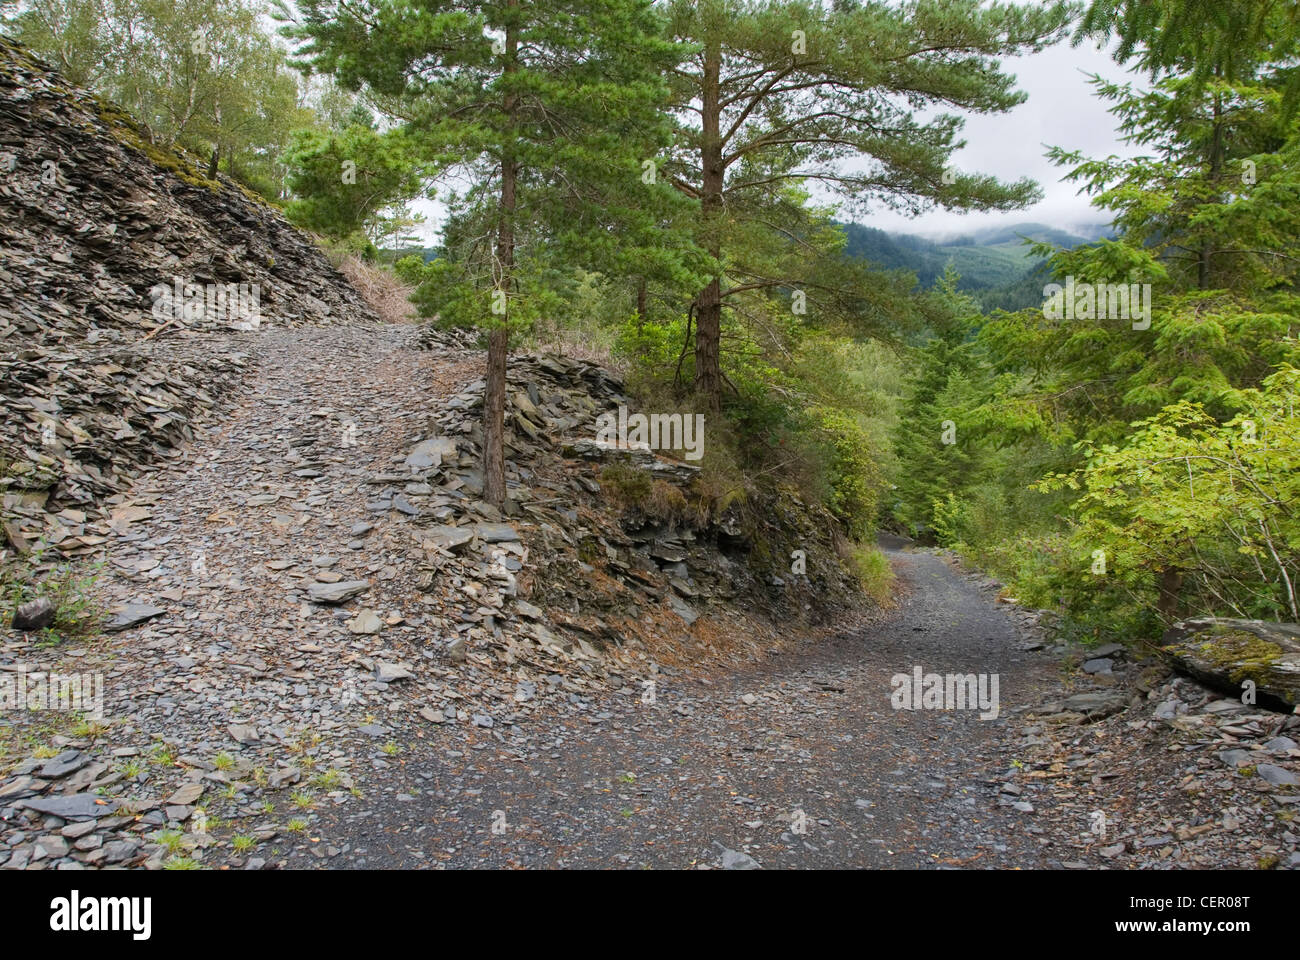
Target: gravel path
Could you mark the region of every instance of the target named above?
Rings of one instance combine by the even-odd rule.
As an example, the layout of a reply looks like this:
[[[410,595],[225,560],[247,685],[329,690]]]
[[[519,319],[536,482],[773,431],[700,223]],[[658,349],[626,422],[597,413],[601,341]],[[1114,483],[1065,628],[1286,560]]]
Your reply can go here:
[[[1004,792],[1011,709],[1039,702],[1056,669],[1044,655],[1022,652],[1015,621],[984,581],[932,554],[889,549],[900,582],[897,607],[828,640],[797,637],[741,672],[660,673],[655,685],[602,693],[568,681],[521,704],[511,674],[485,657],[451,663],[436,644],[458,615],[452,601],[420,590],[409,554],[417,532],[383,479],[427,430],[432,409],[480,374],[477,354],[413,350],[413,327],[349,327],[260,331],[245,338],[258,372],[239,403],[181,459],[136,487],[120,506],[102,589],[108,602],[150,605],[152,618],[90,645],[43,648],[15,633],[4,645],[4,669],[103,672],[107,726],[77,733],[30,730],[32,751],[0,787],[0,860],[8,866],[159,865],[187,859],[211,866],[493,867],[1023,867],[1051,865],[1050,838]],[[974,710],[894,710],[891,676],[925,672],[998,675],[1001,716],[984,722]],[[117,798],[92,810],[99,829],[51,813],[40,819],[14,803],[71,795]],[[364,580],[365,596],[343,608],[308,603],[308,587]],[[386,682],[380,667],[396,661],[416,665],[414,674]],[[370,628],[352,621],[362,604],[374,614]]]
[[[1002,709],[1031,701],[1052,679],[1052,669],[1019,650],[1015,628],[975,578],[966,578],[933,554],[890,551],[905,592],[896,611],[826,642],[796,646],[745,673],[691,680],[668,677],[656,685],[653,704],[643,703],[646,691],[627,691],[602,702],[574,701],[551,717],[537,716],[516,738],[495,738],[486,730],[409,735],[398,760],[376,759],[383,769],[361,779],[368,802],[324,816],[318,832],[336,845],[348,844],[350,866],[665,867],[718,866],[810,867],[1049,866],[1031,820],[998,793],[996,743],[1008,732],[1006,720],[982,721],[971,711],[896,711],[890,705],[890,676],[921,666],[928,672],[999,673]]]

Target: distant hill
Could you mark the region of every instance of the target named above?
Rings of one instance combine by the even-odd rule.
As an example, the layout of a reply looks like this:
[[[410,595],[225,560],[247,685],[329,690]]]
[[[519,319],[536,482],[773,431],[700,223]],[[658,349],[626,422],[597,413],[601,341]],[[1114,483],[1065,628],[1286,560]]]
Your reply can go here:
[[[1100,225],[1086,231],[1090,235],[1084,236],[1035,223],[986,228],[947,239],[933,240],[913,235],[892,233],[852,223],[842,224],[847,236],[846,254],[865,258],[887,269],[913,270],[922,288],[931,286],[950,262],[960,275],[959,289],[973,294],[986,310],[1000,308],[1011,310],[1039,305],[1044,278],[1042,259],[1033,256],[1023,240],[1045,241],[1071,248],[1107,234],[1107,227]]]
[[[434,247],[425,247],[409,246],[398,249],[388,248],[379,248],[380,261],[384,263],[392,263],[399,259],[413,255],[420,256],[425,263],[444,255],[442,246]]]

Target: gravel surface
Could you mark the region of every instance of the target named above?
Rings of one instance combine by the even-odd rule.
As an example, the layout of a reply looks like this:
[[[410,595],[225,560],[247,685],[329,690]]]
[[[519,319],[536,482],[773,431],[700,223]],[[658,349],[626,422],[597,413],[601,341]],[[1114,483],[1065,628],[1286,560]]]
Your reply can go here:
[[[456,734],[404,729],[402,755],[361,779],[376,789],[365,805],[324,815],[319,832],[337,846],[350,845],[347,863],[354,866],[689,867],[758,864],[764,867],[1048,866],[1032,822],[999,793],[997,744],[1007,732],[1006,719],[981,721],[973,711],[904,711],[891,708],[891,677],[920,665],[928,672],[999,673],[1002,708],[1033,699],[1055,672],[1038,654],[1020,652],[1016,627],[983,586],[930,553],[891,553],[904,593],[895,611],[820,643],[800,643],[747,672],[691,679],[668,677],[655,684],[653,704],[643,703],[645,688],[590,702],[576,701],[502,741],[485,730]]]
[[[603,653],[538,630],[542,611],[494,588],[474,554],[445,552],[430,582],[427,538],[467,529],[420,526],[425,519],[474,520],[478,538],[504,542],[523,578],[531,554],[515,537],[529,522],[488,523],[481,506],[399,473],[439,410],[461,403],[481,370],[481,355],[465,346],[417,350],[415,327],[365,325],[263,330],[243,335],[251,371],[240,400],[188,450],[111,503],[99,594],[113,619],[104,638],[43,646],[38,635],[9,631],[0,642],[0,679],[79,673],[103,679],[103,719],[27,710],[0,731],[0,868],[76,870],[102,866],[272,868],[450,867],[769,868],[850,867],[946,868],[1300,866],[1291,820],[1297,795],[1297,719],[1235,705],[1124,650],[1071,651],[1043,640],[1037,614],[1000,599],[996,585],[941,554],[884,543],[899,580],[893,606],[824,632],[776,623],[776,639],[757,628],[728,647],[718,626],[699,660],[655,657],[654,644]],[[896,675],[996,676],[999,715],[982,720],[978,709],[896,709]],[[644,620],[698,640],[700,626],[645,614]],[[710,604],[715,625],[742,610]]]

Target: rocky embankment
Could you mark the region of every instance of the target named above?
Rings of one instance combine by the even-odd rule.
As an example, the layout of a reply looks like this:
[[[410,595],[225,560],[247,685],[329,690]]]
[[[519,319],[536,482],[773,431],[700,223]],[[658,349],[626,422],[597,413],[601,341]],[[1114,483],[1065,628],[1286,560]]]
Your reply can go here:
[[[114,497],[193,438],[195,423],[210,414],[248,374],[249,356],[235,333],[251,327],[373,321],[372,311],[311,243],[275,210],[221,175],[209,181],[193,159],[153,143],[149,133],[120,110],[67,83],[13,42],[0,38],[0,400],[7,414],[0,426],[0,478],[5,546],[22,554],[45,544],[66,555],[86,555],[100,547],[116,522]],[[218,297],[229,291],[256,305],[247,317]]]
[[[596,364],[558,356],[523,355],[511,358],[507,394],[507,501],[502,512],[478,499],[483,485],[480,471],[482,380],[469,384],[434,416],[432,434],[412,454],[405,466],[425,472],[439,524],[432,527],[424,544],[431,581],[446,557],[470,547],[471,528],[448,526],[458,499],[485,525],[519,517],[535,531],[529,542],[534,558],[528,570],[509,562],[496,576],[510,596],[522,586],[535,603],[559,612],[565,627],[587,644],[603,647],[639,641],[644,609],[664,604],[688,627],[706,610],[737,604],[790,624],[825,622],[861,603],[860,589],[841,562],[836,522],[821,508],[808,506],[787,493],[753,492],[720,510],[697,487],[699,467],[642,448],[622,449],[598,440],[597,416],[632,404],[618,375]],[[805,551],[806,570],[793,575],[789,558],[795,550]],[[673,638],[659,637],[660,654]],[[445,335],[425,331],[423,341]],[[499,532],[486,525],[488,542]]]

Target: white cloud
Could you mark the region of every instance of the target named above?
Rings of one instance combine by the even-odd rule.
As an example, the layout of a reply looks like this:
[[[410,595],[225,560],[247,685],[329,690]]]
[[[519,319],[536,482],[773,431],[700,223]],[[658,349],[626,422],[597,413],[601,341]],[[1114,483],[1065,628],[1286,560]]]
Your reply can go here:
[[[1080,185],[1060,180],[1065,169],[1054,166],[1044,156],[1049,145],[1080,151],[1087,157],[1130,155],[1136,152],[1118,139],[1115,119],[1107,112],[1108,102],[1095,97],[1087,76],[1094,73],[1113,81],[1125,80],[1125,71],[1105,52],[1088,43],[1074,48],[1063,42],[1040,53],[1003,60],[1003,70],[1017,76],[1017,87],[1029,93],[1028,100],[1004,115],[967,115],[962,137],[968,145],[955,153],[952,161],[959,170],[990,174],[1008,182],[1027,176],[1038,182],[1045,198],[1026,210],[966,214],[935,209],[913,218],[884,209],[854,218],[868,226],[890,231],[940,236],[993,226],[1034,222],[1065,229],[1109,220],[1105,212],[1091,206],[1088,197],[1077,194]]]

